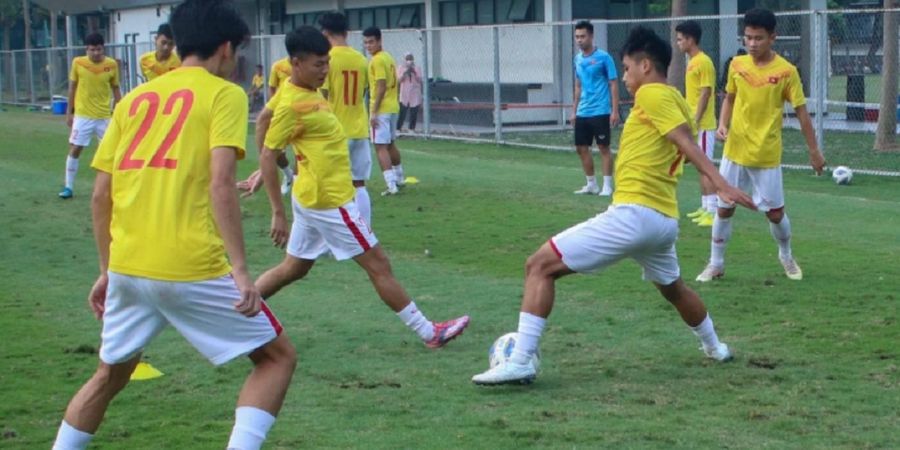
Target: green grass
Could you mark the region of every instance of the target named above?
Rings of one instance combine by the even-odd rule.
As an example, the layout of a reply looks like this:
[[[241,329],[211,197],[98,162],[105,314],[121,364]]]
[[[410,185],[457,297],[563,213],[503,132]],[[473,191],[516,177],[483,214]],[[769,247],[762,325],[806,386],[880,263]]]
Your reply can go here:
[[[695,287],[708,304],[722,338],[736,350],[736,362],[722,365],[703,359],[696,341],[671,308],[641,277],[634,262],[624,262],[597,276],[573,276],[557,282],[557,304],[542,341],[543,371],[532,387],[475,388],[468,379],[487,366],[487,348],[493,339],[516,328],[524,259],[551,235],[604,209],[606,200],[569,193],[583,182],[575,155],[505,147],[405,140],[400,143],[407,173],[423,180],[393,199],[373,196],[374,229],[392,259],[396,274],[426,313],[436,320],[470,312],[474,321],[464,336],[438,352],[426,349],[377,298],[362,271],[350,262],[321,261],[307,279],[280,292],[271,303],[301,355],[295,380],[266,448],[476,448],[480,449],[561,448],[900,448],[898,317],[900,237],[899,179],[859,176],[847,188],[797,170],[785,173],[788,208],[795,232],[794,250],[807,275],[803,282],[789,282],[780,271],[775,247],[762,215],[739,211],[728,255],[728,276],[719,282]],[[19,111],[0,113],[0,195],[4,289],[0,299],[1,448],[49,448],[67,401],[95,369],[99,329],[84,301],[96,274],[96,257],[89,220],[90,150],[86,152],[73,201],[55,198],[63,173],[66,130],[60,118]],[[244,359],[215,369],[170,329],[147,349],[147,359],[167,375],[157,380],[133,383],[113,402],[93,448],[223,448],[230,431],[234,399],[250,366]],[[267,241],[268,207],[262,195],[242,201],[251,269],[257,274],[283,258]],[[692,280],[708,258],[709,232],[683,221],[678,249],[685,279]],[[697,207],[697,178],[689,167],[679,190],[682,212]],[[239,166],[243,175],[254,168],[253,158]],[[384,188],[377,175],[372,177],[372,193]]]

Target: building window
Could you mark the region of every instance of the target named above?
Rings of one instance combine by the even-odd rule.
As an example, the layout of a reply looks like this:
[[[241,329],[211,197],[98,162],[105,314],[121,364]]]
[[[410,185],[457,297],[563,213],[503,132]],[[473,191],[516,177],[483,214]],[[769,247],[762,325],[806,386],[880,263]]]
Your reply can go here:
[[[540,22],[544,21],[543,1],[539,0],[446,0],[440,2],[440,15],[439,22],[441,26],[458,26],[462,25],[534,22]]]
[[[351,30],[359,30],[374,26],[384,29],[409,28],[421,28],[424,15],[424,5],[395,5],[367,8],[357,8],[345,10]]]

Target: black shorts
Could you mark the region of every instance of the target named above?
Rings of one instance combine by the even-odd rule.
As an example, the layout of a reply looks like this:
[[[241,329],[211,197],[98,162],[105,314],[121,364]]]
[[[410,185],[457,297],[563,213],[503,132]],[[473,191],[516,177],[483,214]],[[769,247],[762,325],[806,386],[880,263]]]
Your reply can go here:
[[[574,129],[576,146],[592,146],[594,139],[598,145],[610,146],[610,115],[602,115],[590,117],[576,117]]]

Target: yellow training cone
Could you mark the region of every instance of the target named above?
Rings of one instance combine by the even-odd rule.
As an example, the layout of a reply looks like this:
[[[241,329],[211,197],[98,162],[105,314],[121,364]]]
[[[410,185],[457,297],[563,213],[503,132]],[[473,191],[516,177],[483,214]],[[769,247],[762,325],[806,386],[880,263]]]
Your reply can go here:
[[[405,183],[408,184],[417,184],[419,183],[419,179],[415,177],[411,176],[409,176],[405,178]]]
[[[158,370],[148,363],[144,362],[139,362],[135,369],[131,375],[130,380],[148,380],[160,377],[164,375],[163,373]]]

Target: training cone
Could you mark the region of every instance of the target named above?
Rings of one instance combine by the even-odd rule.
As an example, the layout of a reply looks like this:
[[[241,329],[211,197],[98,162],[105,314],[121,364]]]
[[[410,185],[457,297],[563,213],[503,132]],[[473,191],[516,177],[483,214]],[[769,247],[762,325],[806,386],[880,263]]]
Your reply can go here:
[[[409,176],[405,178],[405,183],[408,184],[417,184],[419,183],[419,179],[415,177],[411,176]]]
[[[130,380],[148,380],[160,377],[164,375],[163,373],[158,370],[148,363],[144,362],[139,362],[135,369],[131,375]]]

